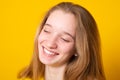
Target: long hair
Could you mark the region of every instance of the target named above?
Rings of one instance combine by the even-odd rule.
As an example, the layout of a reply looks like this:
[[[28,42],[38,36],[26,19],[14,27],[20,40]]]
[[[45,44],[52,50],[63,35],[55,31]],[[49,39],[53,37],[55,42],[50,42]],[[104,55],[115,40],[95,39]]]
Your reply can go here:
[[[46,22],[46,21],[51,13],[56,10],[61,10],[67,13],[71,13],[74,15],[77,22],[76,37],[75,41],[75,45],[76,53],[78,54],[75,58],[74,54],[69,61],[69,62],[65,70],[64,80],[105,80],[105,76],[104,74],[102,62],[101,57],[101,53],[100,38],[98,29],[95,21],[91,14],[86,9],[79,5],[71,3],[72,2],[63,2],[56,5],[49,10],[45,16],[38,30],[37,31],[34,46],[33,56],[31,62],[29,66],[25,68],[18,74],[18,78],[24,78],[29,77],[33,80],[38,80],[40,76],[41,77],[44,77],[45,67],[45,65],[40,62],[38,56],[38,37],[40,33],[43,28],[43,27]]]

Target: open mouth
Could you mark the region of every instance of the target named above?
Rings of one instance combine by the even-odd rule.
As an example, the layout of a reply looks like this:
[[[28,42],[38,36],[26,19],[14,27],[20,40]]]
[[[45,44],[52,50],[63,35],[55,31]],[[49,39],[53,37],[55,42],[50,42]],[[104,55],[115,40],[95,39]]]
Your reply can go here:
[[[49,50],[44,47],[43,48],[44,53],[48,55],[48,56],[52,56],[59,55],[59,53],[52,51]]]

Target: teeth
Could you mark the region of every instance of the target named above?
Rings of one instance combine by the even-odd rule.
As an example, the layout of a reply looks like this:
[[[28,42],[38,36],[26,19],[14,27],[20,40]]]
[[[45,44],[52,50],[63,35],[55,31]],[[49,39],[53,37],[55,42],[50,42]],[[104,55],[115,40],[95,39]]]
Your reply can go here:
[[[50,54],[50,55],[53,54],[55,54],[51,52],[44,48],[45,53]]]

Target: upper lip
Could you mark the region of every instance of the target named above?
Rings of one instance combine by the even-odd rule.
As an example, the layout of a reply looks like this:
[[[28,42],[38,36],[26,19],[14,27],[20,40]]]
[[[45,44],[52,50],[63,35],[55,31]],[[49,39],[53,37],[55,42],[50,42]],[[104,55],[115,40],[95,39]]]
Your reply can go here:
[[[57,54],[58,55],[60,54],[52,50],[50,50],[43,46],[43,50],[44,48],[51,52]]]

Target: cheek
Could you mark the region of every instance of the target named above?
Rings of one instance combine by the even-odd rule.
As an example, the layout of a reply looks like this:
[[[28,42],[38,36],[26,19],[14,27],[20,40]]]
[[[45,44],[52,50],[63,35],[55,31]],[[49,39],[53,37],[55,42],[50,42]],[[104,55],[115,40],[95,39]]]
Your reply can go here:
[[[74,52],[74,45],[72,44],[68,45],[65,45],[61,46],[61,52],[62,50],[64,54],[73,54]]]
[[[42,33],[38,36],[38,42],[42,42],[44,39],[45,38]]]
[[[41,42],[42,38],[40,34],[38,37],[38,42]]]

